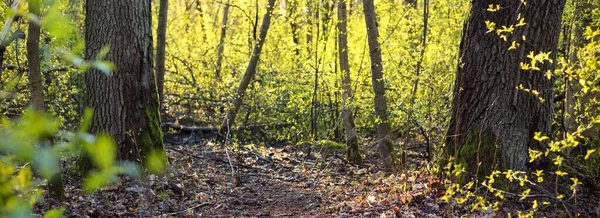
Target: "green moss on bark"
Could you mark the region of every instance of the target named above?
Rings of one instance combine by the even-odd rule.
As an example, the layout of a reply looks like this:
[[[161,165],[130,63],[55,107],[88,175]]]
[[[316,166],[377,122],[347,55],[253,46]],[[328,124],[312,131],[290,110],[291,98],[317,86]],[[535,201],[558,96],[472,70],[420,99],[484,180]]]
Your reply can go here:
[[[147,123],[146,127],[141,130],[140,135],[140,140],[139,142],[142,155],[142,162],[144,163],[147,156],[154,152],[161,154],[161,158],[164,163],[168,163],[168,159],[164,148],[163,139],[163,135],[162,130],[160,126],[160,115],[158,107],[146,107],[145,112]]]
[[[361,163],[362,161],[362,157],[360,153],[360,151],[358,147],[358,141],[357,137],[354,137],[346,143],[347,147],[348,147],[347,152],[347,160],[351,163]]]
[[[498,158],[497,146],[499,143],[498,139],[492,131],[488,129],[483,130],[478,128],[472,128],[465,136],[462,141],[457,147],[458,155],[454,154],[455,145],[452,143],[448,143],[445,149],[446,151],[439,163],[442,167],[446,165],[451,158],[456,156],[455,164],[457,164],[465,169],[466,172],[455,178],[457,183],[464,184],[474,179],[481,181],[487,176],[489,176],[496,166]]]

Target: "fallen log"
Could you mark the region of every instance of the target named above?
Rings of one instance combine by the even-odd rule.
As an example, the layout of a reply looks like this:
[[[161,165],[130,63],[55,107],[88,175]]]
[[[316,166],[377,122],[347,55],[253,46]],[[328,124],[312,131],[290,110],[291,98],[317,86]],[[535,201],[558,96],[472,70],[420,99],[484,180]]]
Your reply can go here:
[[[220,129],[216,127],[208,127],[204,126],[200,127],[193,127],[185,126],[172,122],[166,122],[161,124],[162,128],[170,129],[178,131],[182,133],[203,133],[201,134],[217,133]],[[288,127],[292,125],[289,123],[268,123],[264,124],[256,124],[245,126],[241,126],[233,129],[238,131],[255,130],[267,128],[278,127]]]

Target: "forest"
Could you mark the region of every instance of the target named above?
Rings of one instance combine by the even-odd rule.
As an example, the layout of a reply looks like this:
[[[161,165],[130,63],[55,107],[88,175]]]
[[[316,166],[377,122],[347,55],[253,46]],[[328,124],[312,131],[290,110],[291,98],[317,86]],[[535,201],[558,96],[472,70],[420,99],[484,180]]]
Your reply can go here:
[[[0,217],[439,217],[600,217],[600,0],[63,0],[1,0],[0,5],[0,171]]]

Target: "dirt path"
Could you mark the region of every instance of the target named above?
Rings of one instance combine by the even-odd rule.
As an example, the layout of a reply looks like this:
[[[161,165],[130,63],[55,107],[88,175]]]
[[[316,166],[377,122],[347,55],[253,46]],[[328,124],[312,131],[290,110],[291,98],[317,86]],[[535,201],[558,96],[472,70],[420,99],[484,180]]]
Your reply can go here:
[[[439,182],[422,173],[394,176],[388,176],[380,172],[373,162],[376,158],[367,156],[363,165],[359,166],[348,165],[342,158],[343,154],[313,151],[316,157],[306,158],[305,149],[290,145],[280,148],[272,148],[261,145],[247,145],[239,148],[222,147],[202,140],[191,145],[166,145],[171,167],[164,176],[149,176],[145,181],[125,179],[91,195],[84,194],[80,188],[80,180],[66,180],[67,199],[62,203],[51,199],[36,206],[36,211],[41,215],[50,208],[65,207],[65,214],[72,217],[251,217],[327,217],[333,215],[340,217],[377,217],[382,213],[391,216],[427,216],[440,213],[441,209],[439,205],[440,187]],[[75,176],[68,176],[65,178],[78,178]]]

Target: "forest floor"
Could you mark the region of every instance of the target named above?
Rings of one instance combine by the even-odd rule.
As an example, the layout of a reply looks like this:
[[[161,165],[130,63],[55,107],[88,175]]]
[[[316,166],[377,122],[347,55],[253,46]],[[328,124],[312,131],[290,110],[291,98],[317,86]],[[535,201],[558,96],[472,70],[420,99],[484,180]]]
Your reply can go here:
[[[167,173],[161,176],[148,176],[145,181],[124,179],[93,194],[85,194],[80,187],[80,182],[73,176],[65,176],[67,198],[62,201],[47,199],[36,206],[36,212],[42,214],[46,210],[63,206],[66,210],[65,214],[71,217],[266,217],[325,217],[329,216],[352,217],[372,217],[384,214],[388,216],[439,217],[457,213],[451,210],[439,199],[443,193],[443,185],[435,176],[429,176],[425,169],[392,176],[381,173],[376,164],[376,157],[367,155],[362,165],[352,165],[345,162],[343,153],[326,148],[315,147],[310,158],[306,158],[307,146],[299,146],[291,145],[272,147],[263,144],[241,146],[237,148],[219,146],[205,139],[198,139],[193,142],[182,146],[167,142],[166,146],[171,166]]]
[[[67,199],[60,201],[48,199],[36,206],[36,212],[41,214],[51,208],[64,207],[67,217],[273,217],[385,217],[451,217],[469,214],[468,210],[461,205],[445,203],[441,198],[445,193],[443,181],[428,173],[426,158],[416,152],[410,156],[409,170],[393,175],[385,174],[378,169],[375,155],[367,155],[362,165],[352,165],[345,162],[343,153],[326,148],[314,147],[311,157],[307,158],[307,146],[283,145],[272,147],[263,144],[240,146],[236,148],[219,146],[201,137],[188,144],[170,143],[166,145],[171,165],[165,174],[160,176],[150,175],[144,181],[124,179],[93,194],[85,194],[80,188],[80,183],[75,176],[65,176]],[[488,217],[503,216],[493,211],[488,211],[468,216]],[[168,137],[167,141],[174,139],[181,141],[183,137]]]

